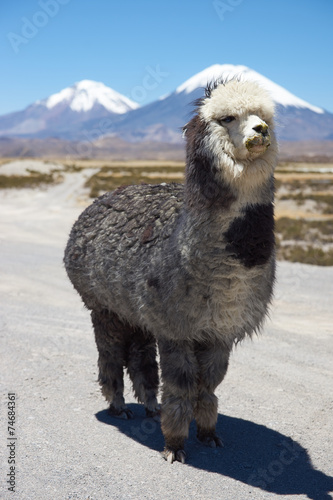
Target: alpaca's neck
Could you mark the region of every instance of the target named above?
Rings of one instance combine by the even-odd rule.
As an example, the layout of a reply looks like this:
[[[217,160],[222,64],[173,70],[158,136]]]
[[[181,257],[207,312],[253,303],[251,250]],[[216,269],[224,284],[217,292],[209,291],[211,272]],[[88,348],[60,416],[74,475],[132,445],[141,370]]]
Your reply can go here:
[[[230,187],[220,179],[217,179],[217,173],[212,163],[207,157],[198,155],[194,156],[188,155],[185,176],[185,205],[188,211],[201,212],[207,210],[213,211],[218,210],[228,210],[230,206],[235,200],[235,195]]]
[[[263,170],[254,170],[252,165],[244,168],[246,169],[238,178],[230,179],[230,176],[224,175],[223,169],[218,170],[214,165],[213,161],[204,156],[196,155],[188,155],[185,176],[186,174],[185,189],[185,207],[188,212],[193,213],[200,217],[204,217],[205,211],[209,216],[222,214],[226,216],[228,212],[232,211],[234,213],[249,205],[257,205],[261,204],[265,205],[273,202],[274,194],[274,185],[273,174]]]
[[[185,201],[183,211],[180,217],[177,234],[180,248],[189,273],[194,275],[199,269],[203,280],[213,266],[214,272],[218,272],[219,266],[224,265],[227,253],[232,255],[248,268],[267,263],[274,251],[274,216],[273,199],[274,193],[272,176],[267,176],[266,182],[257,184],[248,182],[250,189],[248,194],[242,184],[240,189],[236,182],[233,186],[224,181],[222,175],[218,175],[204,159],[200,158],[187,165],[185,189]]]

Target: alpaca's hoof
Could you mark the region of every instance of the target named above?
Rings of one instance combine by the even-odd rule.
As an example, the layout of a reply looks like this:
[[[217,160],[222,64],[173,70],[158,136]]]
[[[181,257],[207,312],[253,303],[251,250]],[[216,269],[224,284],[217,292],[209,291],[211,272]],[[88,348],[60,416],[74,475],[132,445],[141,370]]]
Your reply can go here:
[[[213,448],[220,447],[224,447],[224,444],[222,440],[215,434],[204,435],[200,434],[202,435],[198,435],[198,440],[203,444],[206,446]]]
[[[174,461],[178,461],[182,463],[183,464],[185,463],[186,455],[185,451],[181,449],[179,450],[173,450],[166,448],[165,449],[163,453],[163,456],[165,460],[172,464]]]
[[[134,415],[132,411],[126,407],[117,408],[112,405],[111,404],[108,411],[110,415],[115,417],[118,418],[126,420],[129,419],[133,419],[134,417]]]
[[[124,419],[133,419],[134,417],[134,415],[132,411],[128,409],[125,409],[120,413],[119,418]]]
[[[160,405],[157,405],[156,408],[152,409],[145,408],[146,414],[146,415],[148,418],[152,418],[154,421],[159,422],[161,421],[161,412]]]

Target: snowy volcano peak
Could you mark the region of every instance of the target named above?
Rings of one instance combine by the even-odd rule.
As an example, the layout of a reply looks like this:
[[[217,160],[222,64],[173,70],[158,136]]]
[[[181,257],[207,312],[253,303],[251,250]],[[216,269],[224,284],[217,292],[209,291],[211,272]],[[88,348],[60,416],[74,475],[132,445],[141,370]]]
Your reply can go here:
[[[243,74],[248,69],[246,66],[226,64],[222,65],[218,64],[215,64],[194,75],[186,81],[176,89],[176,93],[184,92],[188,94],[200,87],[205,87],[210,82],[220,78],[231,78],[237,75]]]
[[[64,89],[57,93],[52,95],[41,101],[36,102],[35,104],[42,105],[49,109],[51,109],[59,105],[63,104],[69,107],[72,111],[81,112],[85,112],[89,111],[96,106],[101,106],[110,112],[118,114],[123,114],[130,110],[138,108],[138,104],[100,82],[89,80],[83,80],[76,83],[72,86]]]
[[[186,81],[176,89],[176,93],[184,93],[188,94],[200,87],[204,87],[211,81],[221,78],[232,78],[236,76],[241,79],[255,81],[262,85],[271,95],[276,104],[279,104],[285,107],[293,106],[299,108],[307,108],[319,114],[323,114],[324,110],[305,101],[299,98],[282,87],[248,67],[240,65],[223,64],[225,65],[215,64],[198,73]]]

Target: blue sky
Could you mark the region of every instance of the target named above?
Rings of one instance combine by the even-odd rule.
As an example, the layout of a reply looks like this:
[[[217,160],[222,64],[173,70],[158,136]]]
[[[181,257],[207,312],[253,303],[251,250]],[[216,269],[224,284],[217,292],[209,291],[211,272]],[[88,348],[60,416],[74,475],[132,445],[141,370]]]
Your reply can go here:
[[[309,102],[333,112],[333,0],[201,0],[117,0],[6,0],[0,4],[0,59],[2,68],[0,82],[0,114],[22,109],[34,101],[48,96],[82,79],[101,81],[126,96],[146,104],[173,90],[189,77],[215,63],[243,64],[255,70]],[[157,75],[154,85],[147,85],[149,71]]]

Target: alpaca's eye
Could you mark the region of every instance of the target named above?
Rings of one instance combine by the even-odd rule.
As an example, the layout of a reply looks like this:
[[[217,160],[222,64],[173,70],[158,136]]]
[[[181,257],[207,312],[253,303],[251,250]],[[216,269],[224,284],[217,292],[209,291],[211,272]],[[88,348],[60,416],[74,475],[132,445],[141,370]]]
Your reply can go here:
[[[235,121],[235,117],[233,116],[228,116],[226,117],[221,119],[220,121],[223,123],[229,123],[233,121],[234,119]]]

